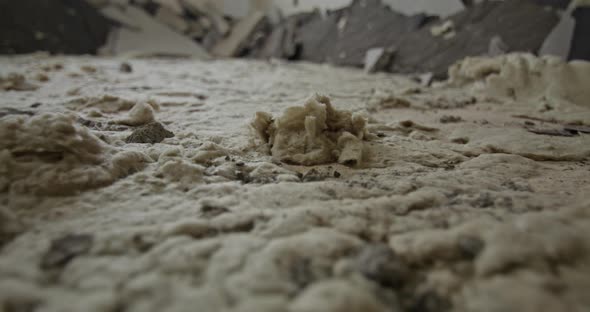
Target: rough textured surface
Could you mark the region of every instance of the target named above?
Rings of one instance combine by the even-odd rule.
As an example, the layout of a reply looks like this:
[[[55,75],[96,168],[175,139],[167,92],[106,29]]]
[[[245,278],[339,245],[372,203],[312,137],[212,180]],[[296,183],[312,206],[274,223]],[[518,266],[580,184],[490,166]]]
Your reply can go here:
[[[423,86],[408,78],[319,65],[243,61],[131,60],[133,72],[119,72],[120,59],[56,58],[35,55],[0,59],[0,67],[29,79],[42,71],[50,78],[33,91],[0,90],[0,245],[0,308],[11,311],[192,311],[196,307],[210,311],[582,311],[590,305],[586,290],[590,285],[589,153],[590,135],[582,132],[570,137],[540,135],[528,131],[525,127],[589,127],[589,108],[566,94],[550,75],[563,71],[562,83],[585,93],[589,81],[567,81],[579,64],[555,64],[548,67],[518,67],[508,60],[520,60],[525,64],[549,64],[523,55],[465,61],[461,69],[479,68],[481,64],[498,64],[490,75],[470,76],[468,83]],[[292,115],[284,112],[306,110],[301,105],[316,92],[324,93],[339,112],[366,117],[369,140],[363,141],[364,160],[354,168],[333,162],[311,166],[280,163],[249,127],[257,111],[266,112],[277,121]],[[136,128],[120,124],[138,104],[175,136],[154,144],[132,144],[124,142]],[[513,80],[516,98],[489,91],[495,76]],[[558,104],[549,109],[527,93],[543,86]],[[312,105],[328,110],[322,97]],[[443,116],[456,116],[455,122],[441,122]],[[297,130],[304,118],[296,118]]]

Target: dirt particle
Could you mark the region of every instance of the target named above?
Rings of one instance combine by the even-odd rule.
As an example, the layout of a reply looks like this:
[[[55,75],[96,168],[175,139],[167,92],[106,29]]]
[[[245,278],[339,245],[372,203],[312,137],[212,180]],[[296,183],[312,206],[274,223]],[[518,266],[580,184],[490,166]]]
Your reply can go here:
[[[408,268],[394,252],[390,247],[384,244],[376,244],[364,247],[360,252],[356,259],[356,267],[364,276],[376,282],[385,287],[389,287],[398,288],[402,286],[408,275]]]
[[[46,253],[43,255],[40,266],[44,270],[54,269],[63,267],[76,257],[87,253],[91,248],[93,241],[93,236],[86,234],[70,234],[52,241],[50,246]]]
[[[337,178],[341,177],[341,173],[337,171],[334,171],[333,175],[336,179]]]
[[[463,121],[463,119],[459,116],[447,115],[445,115],[441,117],[439,121],[444,124],[449,123],[457,123]]]
[[[467,144],[469,141],[469,139],[465,137],[457,137],[459,138],[454,138],[451,140],[453,143],[462,144]]]
[[[578,125],[566,125],[565,127],[564,125],[564,130],[573,133],[586,133],[586,134],[590,133],[590,126]]]
[[[85,66],[81,66],[80,69],[85,72],[89,74],[95,73],[97,71],[96,67],[88,65],[83,65]]]
[[[236,174],[236,178],[240,181],[245,184],[251,183],[252,182],[252,178],[250,176],[248,172],[240,171],[239,170]]]
[[[49,77],[46,74],[42,73],[38,73],[35,77],[35,79],[41,82],[45,82],[49,81]]]
[[[318,169],[313,168],[305,173],[302,178],[302,181],[305,182],[312,182],[321,181],[325,180],[326,176],[317,170]]]
[[[119,71],[125,73],[131,73],[133,72],[133,68],[132,67],[129,63],[125,62],[124,62],[120,64]]]
[[[485,245],[484,241],[477,237],[466,235],[459,237],[457,241],[457,245],[461,253],[465,258],[470,259],[475,259],[480,252],[484,249]]]
[[[77,120],[78,123],[86,127],[94,130],[105,131],[125,131],[129,129],[130,128],[126,126],[113,124],[109,122],[103,122],[90,120],[79,117]]]
[[[491,194],[486,192],[484,193],[480,193],[478,197],[472,202],[473,206],[481,208],[488,208],[494,206],[494,201]]]
[[[153,144],[162,142],[164,139],[169,138],[174,136],[174,133],[165,129],[161,123],[157,122],[152,122],[138,128],[132,132],[130,136],[126,138],[125,143],[148,143]]]
[[[200,209],[201,215],[203,217],[208,219],[213,218],[222,214],[229,212],[230,210],[224,207],[207,204],[203,204]]]
[[[35,112],[22,110],[11,108],[3,108],[5,109],[0,109],[0,118],[9,115],[24,115],[33,116]]]
[[[525,127],[526,130],[532,133],[542,135],[554,136],[571,137],[578,135],[578,131],[570,131],[560,128],[543,128]]]
[[[450,302],[434,292],[428,291],[419,296],[413,301],[408,310],[408,311],[413,312],[434,312],[449,311],[451,307]]]
[[[300,289],[304,288],[313,282],[314,278],[313,274],[311,270],[311,260],[307,258],[302,258],[304,259],[298,258],[300,259],[295,260],[293,264],[290,269],[291,278]]]
[[[155,244],[155,242],[151,239],[146,236],[146,235],[137,234],[132,237],[132,242],[136,249],[141,252],[146,252],[150,250]]]

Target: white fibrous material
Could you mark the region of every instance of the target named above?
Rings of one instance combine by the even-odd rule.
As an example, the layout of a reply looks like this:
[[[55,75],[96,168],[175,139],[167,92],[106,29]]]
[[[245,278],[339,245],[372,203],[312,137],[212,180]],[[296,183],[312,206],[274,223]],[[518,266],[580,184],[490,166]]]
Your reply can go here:
[[[314,165],[335,162],[353,166],[358,164],[362,161],[363,153],[363,141],[367,135],[365,118],[359,115],[354,115],[349,111],[338,111],[332,105],[329,98],[325,96],[315,95],[306,101],[303,106],[287,108],[281,117],[273,118],[269,113],[257,112],[254,120],[251,124],[260,138],[269,145],[272,156],[280,161],[302,165]]]
[[[145,161],[145,156],[137,152],[127,151],[118,153],[115,149],[104,143],[85,128],[76,124],[74,115],[70,115],[51,113],[45,113],[37,116],[8,116],[0,119],[0,172],[2,177],[0,181],[0,192],[10,191],[12,193],[30,193],[42,195],[64,195],[73,194],[83,190],[109,185],[119,178],[142,168]]]
[[[555,105],[564,104],[572,104],[588,107],[590,95],[590,62],[579,61],[565,62],[557,58],[548,56],[544,57],[536,57],[532,54],[514,53],[491,58],[487,57],[471,57],[458,62],[449,69],[449,85],[459,87],[471,86],[474,91],[482,91],[491,96],[509,98],[515,100],[543,100],[548,101]]]

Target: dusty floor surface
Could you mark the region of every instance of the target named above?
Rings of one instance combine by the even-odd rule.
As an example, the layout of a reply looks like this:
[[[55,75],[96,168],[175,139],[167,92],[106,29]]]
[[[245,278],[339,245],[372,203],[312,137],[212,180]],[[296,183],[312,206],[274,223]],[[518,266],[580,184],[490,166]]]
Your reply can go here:
[[[122,60],[31,56],[0,59],[0,291],[0,311],[446,311],[588,311],[590,304],[590,163],[590,105],[588,64],[567,65],[520,55],[469,61],[456,67],[448,84],[427,88],[408,78],[318,65],[242,61],[130,60],[121,67]],[[327,96],[335,108],[365,129],[351,134],[339,128],[335,133],[354,141],[362,159],[338,163],[348,144],[338,150],[341,139],[320,139],[335,152],[314,166],[297,165],[297,156],[283,162],[269,145],[269,126],[281,130],[281,143],[298,142],[298,151],[312,158],[314,136],[334,130],[310,125],[321,117],[305,115],[292,125],[278,119],[287,107],[302,106],[316,92]],[[259,134],[250,126],[258,111],[269,118]],[[321,102],[312,104],[316,112],[325,108]]]

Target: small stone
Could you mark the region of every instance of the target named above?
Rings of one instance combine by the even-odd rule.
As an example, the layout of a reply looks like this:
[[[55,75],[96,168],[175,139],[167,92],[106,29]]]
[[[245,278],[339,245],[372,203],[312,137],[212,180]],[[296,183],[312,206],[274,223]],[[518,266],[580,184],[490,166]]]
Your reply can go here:
[[[356,267],[365,277],[378,283],[383,286],[397,288],[402,287],[408,275],[408,268],[388,245],[384,244],[375,244],[364,247],[356,258]]]
[[[337,171],[334,171],[333,175],[336,179],[337,178],[341,177],[341,173]]]
[[[368,73],[372,73],[385,70],[390,64],[392,59],[395,52],[393,49],[379,48],[369,49],[366,53],[365,57],[364,70]]]
[[[46,74],[42,73],[38,73],[35,78],[37,78],[35,79],[41,82],[45,82],[49,81],[49,77]]]
[[[83,65],[85,66],[81,66],[80,69],[85,72],[91,74],[91,73],[95,73],[97,71],[96,67],[88,65]]]
[[[311,269],[311,260],[308,258],[300,258],[295,260],[290,270],[291,278],[300,289],[304,288],[313,282],[315,278]]]
[[[459,116],[445,115],[440,118],[440,122],[444,124],[445,123],[455,123],[463,121],[463,119]]]
[[[40,266],[45,270],[54,269],[63,267],[76,257],[87,253],[91,248],[93,241],[93,236],[86,234],[70,234],[52,241],[48,251],[43,255]]]
[[[133,72],[133,68],[132,67],[129,63],[125,62],[122,62],[119,68],[120,72],[126,73],[130,73]]]
[[[158,122],[152,122],[134,130],[130,136],[126,138],[125,143],[149,143],[153,144],[162,142],[166,138],[174,137],[174,133],[164,128],[163,125]]]
[[[229,212],[229,209],[219,206],[207,204],[203,204],[200,210],[202,218],[203,217],[209,219],[209,218],[213,218],[222,214]]]
[[[457,245],[462,255],[468,259],[472,259],[476,258],[479,253],[484,249],[485,245],[484,241],[479,238],[472,236],[460,236],[457,241]]]

